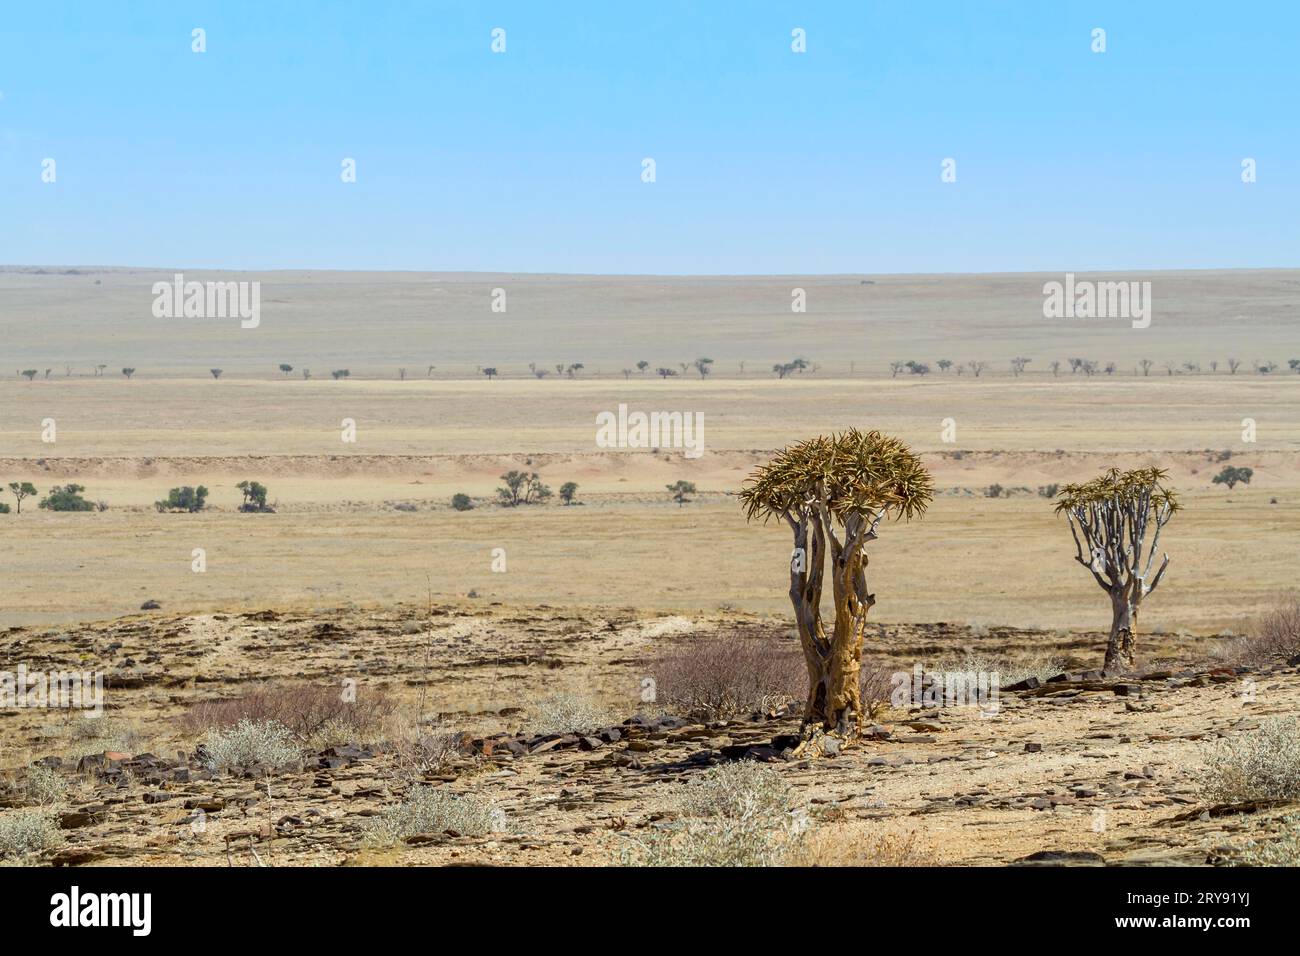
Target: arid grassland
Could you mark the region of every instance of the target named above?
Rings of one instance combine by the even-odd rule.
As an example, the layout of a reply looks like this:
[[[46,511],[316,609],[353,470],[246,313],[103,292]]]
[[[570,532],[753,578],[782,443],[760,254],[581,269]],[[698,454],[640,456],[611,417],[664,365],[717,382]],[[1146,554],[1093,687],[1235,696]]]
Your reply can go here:
[[[1300,574],[1300,373],[1300,271],[1155,273],[1151,328],[1111,320],[1045,320],[1041,276],[678,278],[315,273],[246,274],[263,283],[262,324],[153,318],[148,288],[170,270],[0,269],[0,502],[0,671],[98,670],[108,675],[102,719],[43,709],[0,709],[0,860],[43,863],[352,864],[708,862],[701,847],[662,844],[665,821],[692,820],[691,786],[756,787],[783,812],[745,827],[783,834],[789,845],[730,848],[752,862],[992,864],[1055,853],[1048,861],[1197,864],[1247,861],[1293,827],[1300,759],[1250,794],[1231,790],[1236,747],[1271,753],[1272,720],[1300,708],[1300,645],[1251,643]],[[908,443],[933,478],[935,497],[919,520],[883,523],[869,549],[868,671],[993,670],[1007,677],[997,713],[875,700],[867,740],[829,755],[798,747],[800,678],[789,596],[790,528],[746,521],[737,494],[750,473],[787,443],[852,427],[879,429]],[[1110,468],[1164,468],[1183,505],[1159,539],[1172,564],[1137,620],[1138,672],[1100,675],[1112,607],[1083,566],[1053,495]],[[703,414],[703,451],[597,446],[597,416],[618,408]],[[670,689],[693,667],[734,684],[754,654],[755,677],[740,698],[709,708]],[[535,472],[557,494],[540,504],[503,507],[497,491],[509,471]],[[336,712],[310,695],[354,681],[364,711]],[[205,486],[208,502],[196,513],[159,510],[170,489]],[[82,485],[89,511],[39,508],[54,487]],[[245,481],[265,485],[267,511],[243,511]],[[286,737],[264,736],[269,713],[293,725]],[[807,290],[807,312],[791,313],[791,288]],[[508,311],[490,311],[493,288],[508,290]],[[722,776],[758,757],[754,779]],[[1250,469],[1249,481],[1215,482],[1228,469]],[[558,501],[565,482],[578,484],[572,505]],[[19,505],[9,483],[38,489]]]

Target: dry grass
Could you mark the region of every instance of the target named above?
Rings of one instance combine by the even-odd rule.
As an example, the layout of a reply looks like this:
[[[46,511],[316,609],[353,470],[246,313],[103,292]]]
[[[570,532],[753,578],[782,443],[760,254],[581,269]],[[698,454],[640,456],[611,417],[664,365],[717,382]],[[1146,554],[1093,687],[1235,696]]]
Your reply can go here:
[[[915,830],[875,833],[845,825],[830,825],[816,828],[809,832],[789,858],[790,865],[812,867],[891,867],[934,866],[936,861]]]
[[[770,640],[729,633],[697,637],[672,644],[650,670],[655,679],[658,703],[705,720],[727,719],[756,712],[767,712],[802,698],[808,685],[803,655],[796,649],[776,645]]]

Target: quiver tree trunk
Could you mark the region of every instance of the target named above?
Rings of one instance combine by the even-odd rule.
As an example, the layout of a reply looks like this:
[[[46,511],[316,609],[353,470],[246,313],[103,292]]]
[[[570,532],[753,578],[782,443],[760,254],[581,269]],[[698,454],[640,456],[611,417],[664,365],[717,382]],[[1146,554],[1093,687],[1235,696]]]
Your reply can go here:
[[[1113,618],[1103,668],[1108,673],[1120,673],[1133,670],[1136,666],[1134,631],[1137,623],[1138,606],[1130,603],[1126,595],[1122,593],[1112,593]]]
[[[863,716],[860,683],[861,658],[867,614],[874,603],[874,596],[867,592],[865,578],[866,556],[862,545],[873,538],[883,511],[870,525],[863,517],[851,517],[846,524],[843,544],[836,536],[827,516],[809,508],[797,518],[789,516],[795,539],[795,549],[791,567],[791,597],[809,678],[802,733],[832,732],[847,738],[860,735]],[[826,545],[829,541],[835,618],[830,636],[826,635],[820,612]]]

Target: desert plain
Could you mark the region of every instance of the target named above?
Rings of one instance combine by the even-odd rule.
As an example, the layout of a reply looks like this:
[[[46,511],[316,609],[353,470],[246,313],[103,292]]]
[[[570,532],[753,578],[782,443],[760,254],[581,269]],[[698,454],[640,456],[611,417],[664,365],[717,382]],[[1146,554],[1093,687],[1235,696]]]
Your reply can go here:
[[[723,758],[798,732],[797,704],[724,720],[670,712],[643,692],[667,652],[724,634],[792,650],[786,527],[747,523],[736,496],[747,475],[787,443],[856,426],[902,437],[932,471],[936,497],[921,519],[886,524],[870,549],[871,623],[864,657],[890,669],[974,659],[1073,679],[1004,695],[996,717],[959,709],[883,708],[868,739],[833,756],[757,751],[820,816],[829,848],[812,862],[1006,863],[1021,860],[1206,864],[1232,858],[1233,846],[1278,826],[1285,806],[1231,812],[1203,800],[1195,784],[1204,746],[1297,710],[1300,674],[1285,660],[1231,670],[1231,647],[1289,594],[1300,570],[1300,373],[1300,271],[1136,273],[1153,284],[1153,321],[1044,318],[1041,276],[629,277],[315,273],[210,274],[185,270],[187,278],[261,281],[261,321],[155,318],[150,288],[179,270],[78,267],[0,269],[0,483],[79,484],[104,510],[54,514],[30,498],[0,520],[0,666],[106,672],[104,732],[79,729],[80,714],[0,710],[0,769],[18,786],[34,761],[55,767],[68,788],[55,810],[63,838],[34,862],[167,864],[615,863],[629,840],[671,818],[674,789]],[[391,697],[419,734],[459,735],[453,757],[413,772],[385,735],[334,743],[275,776],[205,772],[190,710],[265,686],[351,682]],[[1140,673],[1127,680],[1097,677],[1111,612],[1053,508],[1051,489],[1114,468],[1161,467],[1185,504],[1160,539],[1172,566],[1139,619]],[[419,785],[487,795],[513,822],[508,834],[431,834],[377,849],[364,825]],[[619,407],[703,415],[704,450],[598,447],[597,416]],[[530,735],[530,723],[557,693],[588,700],[620,734]],[[575,504],[499,505],[500,475],[534,470],[551,489],[577,482]],[[206,510],[164,514],[153,505],[175,486],[209,488]],[[264,483],[272,513],[241,513],[237,482]],[[1251,468],[1251,481],[1230,489],[1211,480],[1226,467]],[[667,487],[681,480],[696,488],[678,502]]]

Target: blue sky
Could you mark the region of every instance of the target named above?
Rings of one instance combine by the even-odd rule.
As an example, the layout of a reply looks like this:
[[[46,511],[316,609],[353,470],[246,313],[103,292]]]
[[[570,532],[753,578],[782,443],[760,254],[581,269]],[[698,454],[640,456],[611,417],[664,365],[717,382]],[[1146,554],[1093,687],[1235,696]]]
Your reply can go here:
[[[1257,267],[1297,266],[1300,153],[1300,4],[1160,2],[656,2],[223,3],[8,3],[0,23],[0,264],[670,273],[857,273]],[[192,28],[206,29],[207,53],[190,52]],[[791,29],[806,29],[807,53],[791,53]],[[1257,160],[1258,182],[1240,182],[1244,157]],[[358,182],[340,182],[343,158],[356,159]],[[506,29],[506,53],[490,51],[492,28]],[[657,182],[641,182],[642,158],[656,159]],[[941,161],[956,159],[957,182],[940,182]],[[42,159],[56,159],[57,182],[41,182]],[[1106,29],[1107,52],[1091,52],[1093,28]]]

